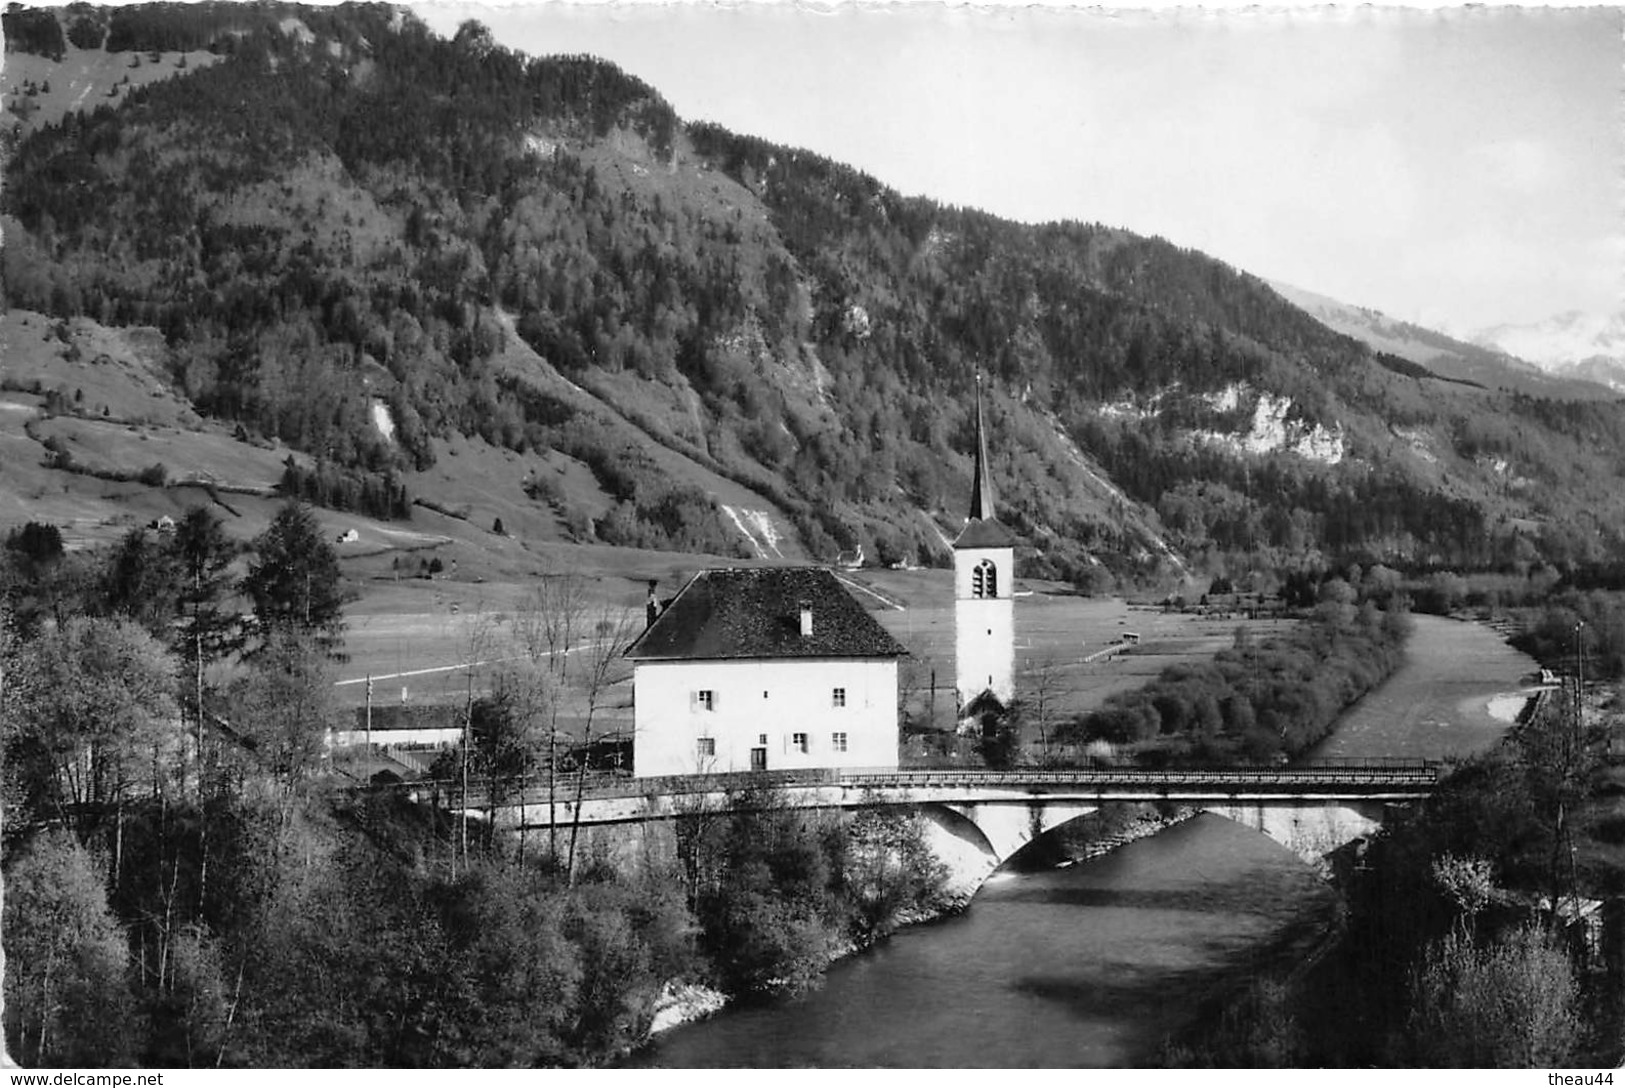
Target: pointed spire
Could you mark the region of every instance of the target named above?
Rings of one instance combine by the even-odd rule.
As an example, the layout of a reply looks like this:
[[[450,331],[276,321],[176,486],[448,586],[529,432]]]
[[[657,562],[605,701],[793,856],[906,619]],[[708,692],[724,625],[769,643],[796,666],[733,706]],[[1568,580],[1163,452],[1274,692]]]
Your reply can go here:
[[[985,429],[983,419],[981,389],[982,377],[978,369],[976,377],[976,415],[975,458],[973,470],[973,492],[969,516],[970,520],[992,519],[994,515],[994,500],[990,478]]]

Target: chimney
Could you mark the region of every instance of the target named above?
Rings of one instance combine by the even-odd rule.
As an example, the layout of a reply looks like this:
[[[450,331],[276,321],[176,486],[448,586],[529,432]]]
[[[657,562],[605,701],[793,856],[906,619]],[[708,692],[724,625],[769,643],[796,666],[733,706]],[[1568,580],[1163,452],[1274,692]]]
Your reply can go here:
[[[659,602],[656,593],[658,582],[654,578],[648,581],[648,591],[646,603],[646,629],[654,624],[661,611]]]
[[[813,615],[810,602],[802,601],[800,605],[800,633],[803,638],[810,638],[813,633]]]

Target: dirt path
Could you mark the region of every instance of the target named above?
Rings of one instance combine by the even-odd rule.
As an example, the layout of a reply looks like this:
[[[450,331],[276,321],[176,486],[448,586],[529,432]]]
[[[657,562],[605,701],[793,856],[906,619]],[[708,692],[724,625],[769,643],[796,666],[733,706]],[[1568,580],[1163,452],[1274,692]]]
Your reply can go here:
[[[1527,696],[1534,692],[1521,681],[1537,667],[1533,659],[1507,645],[1498,633],[1482,625],[1437,617],[1415,615],[1415,630],[1407,646],[1406,662],[1388,682],[1365,698],[1345,715],[1333,735],[1310,752],[1310,758],[1408,757],[1435,758],[1473,754],[1494,746],[1508,730]]]

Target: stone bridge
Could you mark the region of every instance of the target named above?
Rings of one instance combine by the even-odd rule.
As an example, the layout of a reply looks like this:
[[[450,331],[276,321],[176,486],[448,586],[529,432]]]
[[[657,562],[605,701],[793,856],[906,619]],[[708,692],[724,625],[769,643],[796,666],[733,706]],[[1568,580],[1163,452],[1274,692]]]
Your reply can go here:
[[[762,802],[764,789],[779,803],[810,808],[914,807],[949,835],[972,844],[996,866],[1043,834],[1107,804],[1153,802],[1219,815],[1260,831],[1311,863],[1378,828],[1390,806],[1426,797],[1436,785],[1438,765],[1419,761],[1365,761],[1304,766],[1202,770],[920,770],[832,771],[741,774],[596,781],[577,800],[574,779],[556,789],[551,805],[545,790],[532,789],[493,808],[475,791],[469,794],[467,810],[513,829],[572,824],[597,825],[663,821],[704,812],[724,812]]]

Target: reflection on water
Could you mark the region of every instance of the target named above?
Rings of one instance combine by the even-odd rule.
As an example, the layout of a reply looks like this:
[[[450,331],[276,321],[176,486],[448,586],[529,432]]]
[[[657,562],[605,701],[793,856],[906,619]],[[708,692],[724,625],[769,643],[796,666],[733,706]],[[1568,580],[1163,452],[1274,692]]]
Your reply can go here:
[[[1008,875],[989,883],[962,916],[900,933],[869,952],[833,967],[822,989],[801,999],[728,1010],[712,1020],[676,1029],[639,1057],[638,1064],[668,1066],[1100,1067],[1144,1064],[1167,1035],[1190,1021],[1205,997],[1247,975],[1285,938],[1317,928],[1336,898],[1299,859],[1258,833],[1216,816],[1202,816],[1096,860],[1063,869]]]

